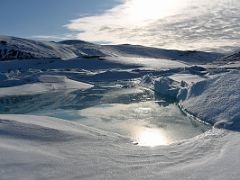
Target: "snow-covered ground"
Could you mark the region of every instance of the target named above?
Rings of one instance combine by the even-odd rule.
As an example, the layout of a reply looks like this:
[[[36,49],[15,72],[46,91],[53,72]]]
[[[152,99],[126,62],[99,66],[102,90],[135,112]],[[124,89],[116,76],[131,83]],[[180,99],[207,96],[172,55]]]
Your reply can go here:
[[[9,115],[1,115],[1,122],[0,153],[1,179],[96,179],[195,179],[238,179],[239,175],[238,167],[239,165],[239,134],[222,130],[215,129],[194,138],[173,144],[169,146],[161,146],[153,148],[134,146],[127,139],[116,134],[103,131],[80,125],[79,123],[69,122],[53,118],[37,116]]]
[[[40,94],[46,92],[52,91],[67,90],[84,90],[93,87],[92,85],[75,81],[69,79],[64,76],[57,76],[41,75],[39,78],[39,82],[37,83],[26,84],[17,86],[1,88],[0,95],[0,97],[4,96],[25,95],[36,94]]]
[[[129,45],[109,46],[102,46],[80,41],[64,41],[60,43],[40,42],[1,36],[0,86],[0,179],[115,179],[211,179],[222,180],[231,179],[235,180],[239,179],[240,173],[238,169],[240,162],[239,154],[240,150],[240,102],[240,91],[239,52],[224,56],[214,53],[187,51],[166,50]]]

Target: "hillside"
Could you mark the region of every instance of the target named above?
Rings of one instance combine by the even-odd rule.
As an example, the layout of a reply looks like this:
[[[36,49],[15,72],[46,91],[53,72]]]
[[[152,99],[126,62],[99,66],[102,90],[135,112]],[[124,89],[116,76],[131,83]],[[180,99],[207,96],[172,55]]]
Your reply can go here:
[[[211,62],[223,56],[222,54],[209,52],[195,51],[188,51],[172,50],[155,48],[136,45],[122,44],[124,45],[100,45],[87,42],[79,40],[69,40],[58,42],[54,42],[38,41],[6,36],[0,36],[0,60],[33,59],[61,59],[65,60],[67,59],[82,58],[94,58],[110,56],[111,57],[135,57],[158,58],[163,59],[178,60],[187,62],[198,63],[203,64]]]

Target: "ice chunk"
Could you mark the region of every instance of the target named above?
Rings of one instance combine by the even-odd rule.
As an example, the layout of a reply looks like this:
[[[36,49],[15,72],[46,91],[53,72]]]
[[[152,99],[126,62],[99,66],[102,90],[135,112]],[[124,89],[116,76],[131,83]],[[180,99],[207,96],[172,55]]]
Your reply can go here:
[[[155,91],[160,95],[165,96],[163,97],[174,99],[176,98],[180,88],[180,84],[177,82],[167,77],[161,77],[161,78],[155,81],[154,86]]]

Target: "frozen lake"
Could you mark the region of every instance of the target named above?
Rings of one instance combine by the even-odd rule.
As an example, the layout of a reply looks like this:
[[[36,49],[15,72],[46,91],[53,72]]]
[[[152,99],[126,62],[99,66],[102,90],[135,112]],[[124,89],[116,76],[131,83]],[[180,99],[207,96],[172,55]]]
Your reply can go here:
[[[198,135],[211,128],[186,116],[173,101],[165,99],[156,95],[152,90],[140,86],[134,81],[116,81],[118,82],[104,83],[98,83],[92,88],[85,91],[58,91],[26,96],[16,96],[4,97],[0,99],[0,113],[17,114],[26,114],[46,116],[55,117],[71,121],[77,121],[85,125],[95,128],[113,132],[125,137],[130,138],[134,145],[149,146],[168,145],[177,141],[193,137]]]

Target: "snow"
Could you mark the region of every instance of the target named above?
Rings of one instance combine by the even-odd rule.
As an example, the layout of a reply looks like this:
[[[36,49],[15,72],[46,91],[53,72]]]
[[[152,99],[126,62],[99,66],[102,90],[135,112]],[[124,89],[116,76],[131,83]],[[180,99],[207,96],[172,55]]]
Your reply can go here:
[[[79,90],[83,92],[83,96],[77,96],[77,92],[72,97],[83,103],[89,90],[101,88],[100,84],[104,82],[109,84],[105,88],[118,86],[118,90],[105,92],[99,99],[100,104],[77,111],[79,117],[88,118],[88,125],[83,125],[82,121],[71,121],[47,116],[24,114],[0,114],[0,176],[2,180],[17,179],[118,179],[195,179],[238,180],[240,175],[239,169],[240,133],[240,98],[239,91],[240,87],[239,52],[226,56],[216,53],[193,51],[186,51],[168,50],[132,45],[103,46],[82,41],[42,42],[11,37],[1,36],[0,40],[5,42],[0,44],[1,55],[0,68],[0,100],[9,96],[19,96],[49,93],[57,91],[71,92]],[[138,116],[143,111],[145,121],[151,121],[147,113],[152,103],[146,102],[147,97],[134,104],[117,104],[117,100],[125,96],[141,96],[146,89],[157,93],[153,96],[160,95],[175,101],[174,107],[178,108],[178,118],[180,114],[208,123],[213,126],[206,132],[193,137],[156,146],[142,146],[141,142],[134,142],[131,137],[123,135],[110,126],[104,128],[94,120],[103,119],[121,124],[129,128],[134,125],[138,125],[140,117],[133,114],[127,114],[133,109]],[[154,117],[165,117],[169,116],[166,108],[172,108],[165,104],[163,110],[156,114],[152,113]],[[146,132],[146,136],[142,138],[143,142],[154,140],[153,132]],[[67,111],[74,114],[73,109],[57,109],[54,113],[59,112],[63,114]],[[158,112],[158,106],[154,104],[154,112]],[[95,95],[94,90],[90,97],[94,99]],[[125,85],[118,83],[124,79]],[[150,128],[147,123],[143,128]],[[115,102],[110,105],[105,102]],[[157,140],[164,137],[157,136]],[[115,86],[110,82],[116,82]],[[185,131],[185,127],[179,130]],[[55,103],[63,102],[62,100]],[[129,118],[125,121],[121,120]]]
[[[7,96],[25,95],[34,94],[38,94],[51,91],[68,90],[72,90],[70,91],[77,90],[85,90],[90,88],[94,86],[92,85],[72,80],[64,76],[58,76],[42,75],[39,77],[39,81],[41,81],[37,83],[27,84],[17,86],[1,88],[0,95],[0,97]]]
[[[224,74],[214,78],[198,82],[194,84],[188,89],[186,97],[181,103],[181,104],[187,111],[204,120],[218,127],[221,127],[233,129],[239,129],[240,127],[239,121],[240,115],[240,97],[239,93],[240,85],[240,72],[236,70]],[[183,90],[180,94],[187,92]]]
[[[155,80],[155,85],[154,87],[155,91],[164,96],[170,98],[177,98],[182,109],[188,113],[208,123],[220,128],[224,128],[234,130],[239,130],[240,126],[239,122],[240,114],[240,98],[239,94],[240,84],[240,73],[237,69],[232,71],[208,77],[202,80],[194,75],[190,75],[190,74],[182,76],[181,74],[175,74],[169,77],[164,77]]]
[[[168,50],[149,47],[140,46],[132,45],[113,45],[115,46],[93,44],[83,41],[73,40],[69,40],[58,42],[44,42],[25,39],[15,37],[5,36],[0,36],[0,60],[32,59],[61,59],[65,60],[79,58],[83,57],[84,58],[122,57],[137,57],[155,59],[159,59],[180,60],[186,62],[197,63],[204,64],[210,61],[213,61],[223,56],[223,54],[215,53],[211,52],[191,51]]]
[[[76,58],[77,56],[70,48],[64,45],[58,44],[60,43],[50,42],[44,42],[29,40],[24,39],[20,38],[5,36],[0,36],[0,41],[3,42],[7,42],[3,44],[1,42],[0,47],[0,59],[6,60],[17,59],[35,59],[33,58],[40,59],[52,58],[69,59]]]
[[[220,59],[220,61],[232,62],[233,61],[240,61],[240,50],[239,50],[235,52],[225,56]]]
[[[120,63],[127,64],[131,64],[139,66],[142,66],[149,69],[158,69],[156,70],[165,69],[181,68],[185,68],[190,66],[182,62],[166,59],[149,58],[141,57],[128,57],[122,56],[124,57],[110,57],[106,58],[107,60]]]
[[[170,76],[169,77],[169,78],[180,83],[182,81],[186,82],[187,84],[191,84],[201,81],[205,80],[206,78],[202,76],[190,74],[178,73],[175,74]]]
[[[223,56],[222,54],[210,52],[192,51],[184,51],[174,50],[162,49],[137,45],[124,44],[122,45],[108,45],[104,46],[103,51],[105,54],[109,54],[115,57],[135,57],[133,58],[141,57],[155,59],[160,59],[179,60],[185,62],[189,62],[192,64],[203,64],[211,62]]]
[[[191,139],[167,146],[161,146],[153,148],[148,148],[134,145],[125,137],[120,136],[114,133],[107,132],[87,127],[75,122],[71,122],[53,118],[37,116],[11,115],[1,115],[0,126],[1,131],[0,142],[0,155],[1,179],[39,179],[124,179],[176,179],[177,176],[180,179],[238,179],[239,175],[239,171],[235,170],[239,163],[238,158],[239,148],[239,134],[216,129],[204,134]]]

